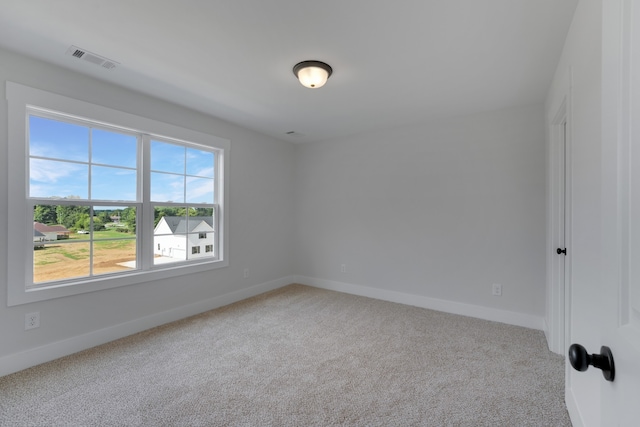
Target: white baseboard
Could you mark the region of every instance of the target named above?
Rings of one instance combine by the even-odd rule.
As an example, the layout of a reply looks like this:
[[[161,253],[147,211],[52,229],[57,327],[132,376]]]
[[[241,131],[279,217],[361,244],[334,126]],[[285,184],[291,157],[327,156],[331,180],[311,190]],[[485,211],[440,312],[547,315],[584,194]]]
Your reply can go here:
[[[294,275],[281,278],[191,304],[179,307],[87,333],[27,350],[1,357],[0,362],[0,376],[6,375],[96,346],[158,326],[223,306],[275,289],[294,283]]]
[[[497,309],[416,295],[381,289],[321,279],[303,276],[295,276],[295,283],[362,296],[424,308],[504,323],[538,330],[542,330],[544,326],[544,321],[543,317]]]

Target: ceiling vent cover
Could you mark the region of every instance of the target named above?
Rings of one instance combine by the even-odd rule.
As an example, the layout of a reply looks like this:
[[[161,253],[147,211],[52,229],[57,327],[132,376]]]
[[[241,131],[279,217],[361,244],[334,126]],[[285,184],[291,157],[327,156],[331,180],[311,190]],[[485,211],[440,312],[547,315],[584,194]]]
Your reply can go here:
[[[290,131],[285,132],[285,134],[290,136],[301,137],[305,135],[298,132],[292,130]]]
[[[89,62],[93,64],[109,70],[116,68],[119,63],[88,51],[73,45],[67,50],[66,54],[70,55],[76,58]]]

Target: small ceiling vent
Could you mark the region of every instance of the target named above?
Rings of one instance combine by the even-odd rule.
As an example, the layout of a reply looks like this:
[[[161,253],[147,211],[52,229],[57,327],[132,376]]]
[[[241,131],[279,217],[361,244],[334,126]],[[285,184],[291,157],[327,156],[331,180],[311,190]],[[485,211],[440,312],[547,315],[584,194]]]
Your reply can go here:
[[[300,133],[299,133],[295,131],[288,131],[284,133],[290,136],[301,137],[305,135]]]
[[[67,51],[66,54],[70,55],[76,58],[89,62],[93,64],[109,70],[116,68],[119,63],[88,51],[72,45]]]

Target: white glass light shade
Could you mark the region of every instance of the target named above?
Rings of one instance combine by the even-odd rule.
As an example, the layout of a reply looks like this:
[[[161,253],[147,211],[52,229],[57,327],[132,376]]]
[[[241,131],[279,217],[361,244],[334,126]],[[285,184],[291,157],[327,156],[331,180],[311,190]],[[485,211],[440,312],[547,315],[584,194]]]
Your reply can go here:
[[[322,68],[314,67],[309,67],[301,69],[298,73],[298,77],[302,85],[309,88],[318,88],[323,86],[326,82],[328,78],[328,72]]]
[[[293,71],[302,85],[308,88],[313,88],[313,89],[322,87],[327,81],[332,72],[331,67],[327,64],[317,61],[303,61],[295,66]]]

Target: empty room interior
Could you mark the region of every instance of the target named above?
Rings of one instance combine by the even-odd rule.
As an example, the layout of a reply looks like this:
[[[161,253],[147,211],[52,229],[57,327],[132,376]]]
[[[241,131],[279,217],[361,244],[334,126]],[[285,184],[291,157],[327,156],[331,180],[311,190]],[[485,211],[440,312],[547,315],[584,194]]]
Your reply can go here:
[[[635,0],[341,1],[275,0],[155,1],[0,0],[0,234],[0,425],[632,425],[637,422],[640,373],[633,361],[640,349],[640,283],[615,266],[630,266],[640,237],[624,238],[635,216],[614,214],[640,205],[634,192],[610,191],[640,168],[632,149],[636,90],[630,64],[640,63],[640,37],[631,25],[640,8]]]

